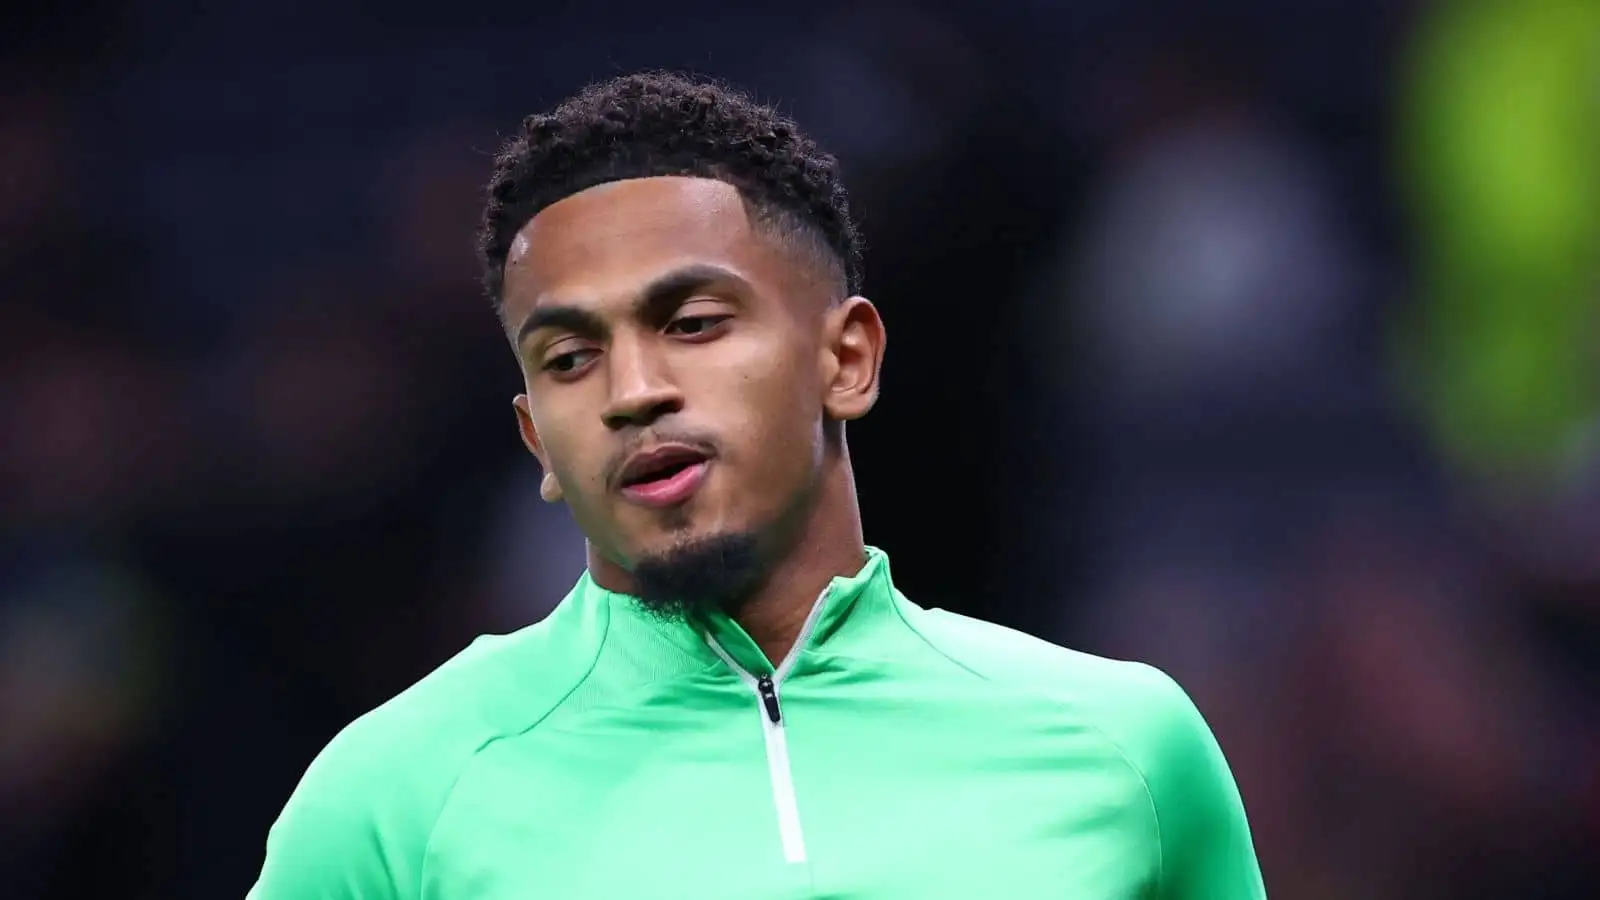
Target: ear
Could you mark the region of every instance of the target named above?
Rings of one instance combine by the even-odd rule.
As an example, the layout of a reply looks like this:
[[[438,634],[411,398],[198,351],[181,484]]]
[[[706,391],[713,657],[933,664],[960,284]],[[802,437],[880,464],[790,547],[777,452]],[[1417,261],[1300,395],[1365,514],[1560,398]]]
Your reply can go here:
[[[559,502],[563,495],[559,482],[544,451],[531,415],[527,394],[519,394],[512,401],[517,416],[520,435],[529,452],[535,456],[543,470],[543,474],[540,486],[540,496],[549,503]]]
[[[884,323],[874,305],[863,297],[854,295],[826,312],[824,351],[824,408],[831,419],[849,422],[863,417],[875,404],[879,391],[879,378],[886,342]]]

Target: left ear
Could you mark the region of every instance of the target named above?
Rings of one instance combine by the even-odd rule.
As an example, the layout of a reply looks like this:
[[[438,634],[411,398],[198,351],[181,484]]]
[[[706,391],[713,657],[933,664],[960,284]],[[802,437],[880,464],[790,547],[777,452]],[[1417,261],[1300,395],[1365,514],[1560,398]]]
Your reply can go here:
[[[886,333],[882,319],[873,304],[862,296],[852,296],[825,312],[823,355],[824,375],[824,408],[831,419],[849,422],[863,417],[874,405],[879,393],[879,378],[886,342]]]

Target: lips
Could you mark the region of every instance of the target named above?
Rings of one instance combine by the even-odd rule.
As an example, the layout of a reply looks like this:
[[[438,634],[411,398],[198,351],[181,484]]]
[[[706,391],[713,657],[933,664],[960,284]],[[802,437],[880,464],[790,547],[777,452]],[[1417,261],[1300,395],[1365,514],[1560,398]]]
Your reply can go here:
[[[682,504],[692,497],[704,481],[711,460],[710,453],[685,445],[664,445],[634,455],[620,472],[618,481],[621,494],[630,501],[649,507],[666,508]]]
[[[707,453],[684,445],[668,445],[641,452],[630,458],[620,473],[619,482],[622,488],[638,487],[657,481],[668,480],[688,468],[704,462],[709,458]]]

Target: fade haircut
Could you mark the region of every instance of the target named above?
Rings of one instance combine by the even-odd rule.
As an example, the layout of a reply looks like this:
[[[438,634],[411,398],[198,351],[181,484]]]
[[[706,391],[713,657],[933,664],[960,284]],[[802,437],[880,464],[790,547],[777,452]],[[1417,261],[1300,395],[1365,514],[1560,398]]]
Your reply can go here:
[[[529,116],[497,156],[478,238],[484,287],[498,314],[502,313],[504,269],[514,237],[541,210],[569,196],[607,182],[657,176],[698,176],[722,181],[736,187],[753,219],[823,266],[845,296],[861,292],[861,244],[835,158],[802,133],[794,122],[725,84],[674,73],[648,71],[594,84],[547,113]]]

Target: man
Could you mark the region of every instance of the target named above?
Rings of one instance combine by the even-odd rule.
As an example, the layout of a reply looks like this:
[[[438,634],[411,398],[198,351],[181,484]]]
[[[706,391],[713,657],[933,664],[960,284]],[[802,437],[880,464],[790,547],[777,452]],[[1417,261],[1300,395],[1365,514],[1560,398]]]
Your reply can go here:
[[[484,638],[413,687],[343,730],[313,764],[272,830],[254,900],[499,900],[513,898],[1256,898],[1264,895],[1238,793],[1215,740],[1182,690],[1154,668],[1070,652],[1005,629],[916,606],[895,590],[884,553],[864,546],[844,428],[874,406],[886,334],[877,310],[860,295],[859,245],[834,160],[773,111],[715,84],[651,73],[595,85],[548,114],[532,116],[497,159],[480,242],[489,288],[524,373],[525,391],[514,402],[523,440],[543,468],[542,497],[566,503],[588,538],[588,570],[549,619],[509,636]]]

